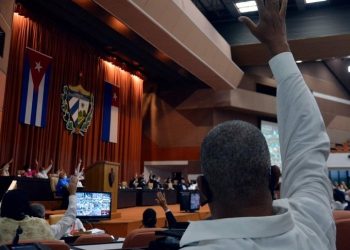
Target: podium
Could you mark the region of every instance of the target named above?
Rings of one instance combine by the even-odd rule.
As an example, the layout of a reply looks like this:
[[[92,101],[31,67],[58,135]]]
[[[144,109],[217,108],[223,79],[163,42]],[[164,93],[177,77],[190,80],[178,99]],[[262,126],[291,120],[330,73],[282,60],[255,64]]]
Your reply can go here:
[[[111,192],[112,196],[112,211],[117,211],[118,189],[118,177],[120,164],[112,162],[105,161],[97,162],[92,165],[87,169],[85,171],[85,190],[90,191]],[[114,181],[112,185],[110,185],[111,176],[115,175],[114,176]]]

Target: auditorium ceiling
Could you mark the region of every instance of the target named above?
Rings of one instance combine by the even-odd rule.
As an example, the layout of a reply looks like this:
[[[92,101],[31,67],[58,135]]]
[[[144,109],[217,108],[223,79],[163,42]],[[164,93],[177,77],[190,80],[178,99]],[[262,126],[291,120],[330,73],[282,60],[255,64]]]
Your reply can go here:
[[[324,2],[310,4],[306,4],[304,0],[288,0],[287,20],[288,36],[294,54],[297,60],[305,61],[324,60],[325,65],[330,69],[347,90],[350,94],[350,74],[347,67],[350,66],[350,14],[350,0],[328,0]],[[236,19],[241,15],[234,4],[243,0],[191,0],[232,47],[232,60],[242,67],[247,66],[261,65],[266,63],[268,56],[265,50],[242,24]],[[257,20],[257,12],[250,12],[245,14],[253,19]]]
[[[104,10],[100,8],[90,0],[53,0],[49,1],[39,0],[17,0],[23,4],[39,11],[44,11],[57,18],[64,26],[74,30],[102,48],[105,53],[128,65],[132,69],[139,70],[151,80],[161,82],[160,88],[173,88],[184,89],[181,87],[206,88],[204,84],[189,72],[143,39],[134,32],[125,27],[124,32],[117,32],[104,24],[110,22],[111,16]],[[321,3],[305,5],[304,0],[289,0],[287,16],[288,36],[294,54],[297,60],[307,61],[324,60],[325,65],[333,72],[335,76],[350,94],[350,78],[347,67],[350,63],[350,14],[350,0],[330,0]],[[241,23],[236,20],[239,15],[234,3],[242,0],[191,0],[195,5],[225,39],[231,47],[232,59],[238,66],[243,68],[248,66],[265,65],[268,58],[266,51]],[[257,12],[246,13],[253,19],[257,19]],[[77,4],[86,9],[78,8]],[[190,84],[182,84],[190,81]]]
[[[172,107],[176,108],[183,104],[192,93],[199,89],[208,89],[211,85],[201,79],[190,69],[198,65],[194,61],[189,69],[185,67],[172,57],[163,52],[158,45],[150,42],[128,25],[123,24],[113,13],[116,9],[101,8],[101,3],[118,5],[131,3],[135,5],[134,12],[138,11],[136,6],[146,2],[158,1],[159,5],[164,5],[165,1],[161,0],[120,0],[116,1],[92,0],[16,0],[38,13],[45,13],[57,21],[58,25],[71,30],[95,45],[111,60],[115,60],[133,71],[141,71],[146,78],[145,92],[155,92]],[[288,38],[295,58],[304,62],[307,71],[314,61],[331,73],[331,77],[344,88],[337,88],[338,97],[349,100],[350,90],[350,74],[347,69],[350,64],[350,0],[329,0],[320,4],[306,5],[303,0],[289,0],[287,15]],[[249,73],[251,68],[265,67],[269,56],[266,50],[249,32],[244,25],[236,21],[239,14],[233,3],[239,0],[191,0],[194,4],[203,14],[221,36],[228,45],[231,61],[245,72]],[[340,109],[330,101],[321,100],[324,104],[319,103],[327,124],[337,131],[344,119],[335,119],[339,116],[350,120],[349,105],[342,105]],[[232,106],[231,95],[227,95],[228,105],[224,106],[221,97],[216,100],[219,106],[206,107],[207,109],[238,110],[249,113],[253,111]],[[273,88],[276,88],[270,74],[256,78]],[[199,106],[191,108],[186,118],[193,124],[194,113],[199,109],[206,110]],[[310,79],[316,88],[319,82],[316,74]],[[253,19],[257,19],[257,12],[246,14]],[[342,128],[346,135],[350,140],[350,130]],[[173,19],[172,13],[164,12],[164,16]],[[189,0],[173,1],[185,5]],[[254,88],[246,89],[250,92],[256,92]],[[202,70],[201,74],[205,76],[209,73]],[[180,91],[181,94],[174,96],[175,91]],[[165,33],[161,33],[159,40],[163,38]],[[340,95],[338,89],[346,93]],[[133,13],[128,17],[133,20]],[[155,30],[147,30],[150,34]],[[156,11],[162,11],[161,7]],[[267,114],[273,116],[276,114]]]

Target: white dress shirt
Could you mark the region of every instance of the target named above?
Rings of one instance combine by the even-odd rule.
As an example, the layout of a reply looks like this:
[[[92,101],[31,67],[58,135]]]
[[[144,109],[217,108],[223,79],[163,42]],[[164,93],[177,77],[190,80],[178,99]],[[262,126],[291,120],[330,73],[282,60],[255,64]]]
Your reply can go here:
[[[52,164],[51,164],[47,167],[49,168],[43,169],[39,172],[37,173],[36,177],[38,178],[47,179],[49,178],[48,173],[51,169],[52,168]]]
[[[187,250],[223,249],[302,250],[335,250],[335,226],[332,215],[331,204],[332,196],[331,187],[327,174],[326,163],[330,147],[323,120],[315,100],[304,81],[291,53],[286,52],[273,57],[269,63],[278,85],[277,92],[278,122],[283,166],[281,194],[282,199],[273,202],[274,215],[261,217],[249,217],[229,218],[214,220],[191,222],[180,242],[180,246]]]
[[[51,231],[55,238],[56,239],[61,239],[75,222],[76,218],[76,195],[70,195],[69,198],[69,204],[67,209],[62,219],[55,224],[51,225]]]

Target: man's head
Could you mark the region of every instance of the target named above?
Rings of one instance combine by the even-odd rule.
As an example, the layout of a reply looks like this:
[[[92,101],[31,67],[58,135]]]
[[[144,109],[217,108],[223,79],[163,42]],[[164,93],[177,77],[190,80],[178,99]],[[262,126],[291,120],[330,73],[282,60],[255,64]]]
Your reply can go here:
[[[32,203],[31,206],[32,214],[30,214],[34,217],[43,218],[44,220],[45,216],[45,208],[42,204],[36,203]]]
[[[145,210],[143,214],[143,218],[142,222],[145,228],[155,228],[156,226],[157,221],[156,212],[154,209],[150,208],[149,208]]]
[[[204,195],[212,201],[219,204],[233,207],[242,206],[250,206],[255,203],[258,194],[264,194],[261,198],[265,197],[265,193],[269,195],[269,179],[270,157],[267,144],[265,139],[261,132],[254,126],[246,122],[240,121],[229,121],[221,124],[212,129],[203,141],[201,148],[201,161],[202,171],[204,175],[205,183],[203,188],[203,180],[199,183],[202,191],[204,191]]]
[[[64,171],[60,171],[59,174],[59,179],[63,179],[67,178],[66,172]]]

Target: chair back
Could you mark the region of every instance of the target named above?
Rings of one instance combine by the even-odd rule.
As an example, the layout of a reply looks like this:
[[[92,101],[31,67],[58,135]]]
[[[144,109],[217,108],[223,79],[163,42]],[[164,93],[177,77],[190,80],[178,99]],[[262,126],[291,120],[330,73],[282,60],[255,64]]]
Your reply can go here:
[[[336,234],[336,244],[337,250],[345,250],[349,249],[350,243],[350,237],[349,239],[350,231],[350,211],[344,210],[334,210],[333,213],[333,217],[335,221],[337,233]]]
[[[29,243],[38,243],[47,247],[52,250],[70,250],[70,247],[66,244],[63,242],[59,240],[44,240],[36,241],[26,240],[22,240],[18,243],[24,243],[22,244]]]
[[[51,214],[53,215],[49,215],[49,224],[52,225],[58,223],[64,216],[64,214]]]
[[[113,242],[113,238],[111,235],[107,234],[82,234],[74,241],[74,245],[94,244],[98,244],[109,243]]]
[[[50,176],[49,178],[50,182],[50,186],[54,199],[62,199],[62,197],[57,196],[56,193],[56,187],[59,180],[60,179],[56,176]]]
[[[334,210],[333,213],[333,217],[335,221],[340,220],[346,219],[350,219],[350,211],[346,210]]]
[[[156,240],[155,232],[158,231],[162,231],[166,229],[162,228],[142,228],[140,229],[136,229],[129,233],[125,239],[122,249],[137,248],[146,248],[149,246],[150,242]]]
[[[341,220],[336,220],[335,225],[336,223],[336,231],[337,229],[336,238],[336,249],[339,250],[348,250],[350,245],[350,236],[349,238],[350,232],[350,219],[339,219]]]

